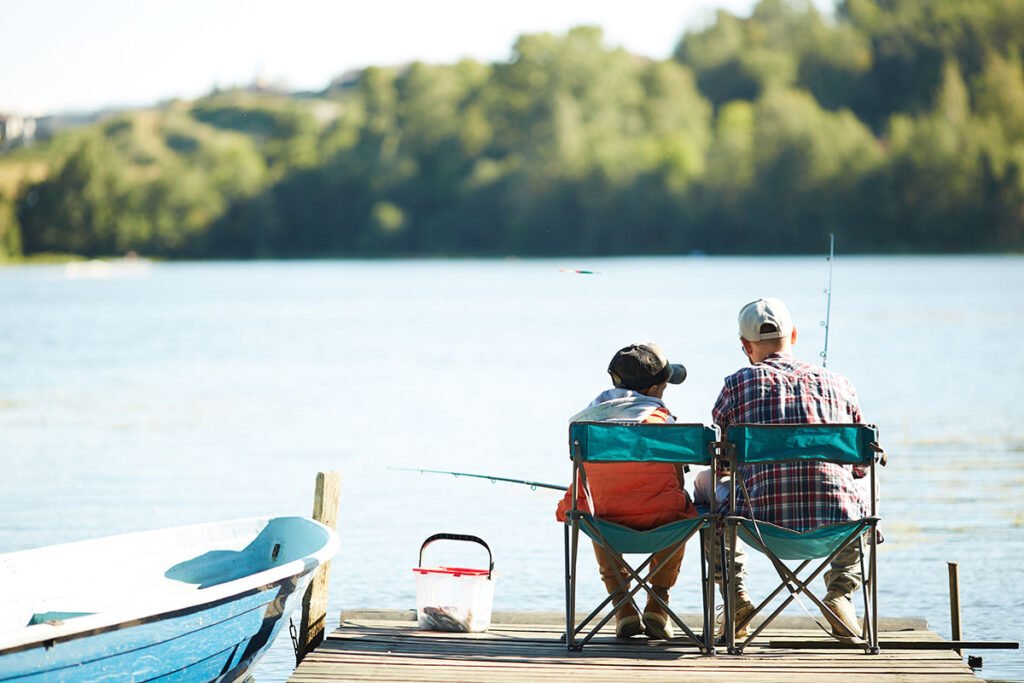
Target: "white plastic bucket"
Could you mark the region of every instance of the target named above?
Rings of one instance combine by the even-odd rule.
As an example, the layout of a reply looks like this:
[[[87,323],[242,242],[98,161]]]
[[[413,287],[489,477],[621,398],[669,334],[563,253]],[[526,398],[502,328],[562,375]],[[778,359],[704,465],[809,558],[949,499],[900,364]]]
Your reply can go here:
[[[417,619],[419,628],[426,630],[464,632],[483,632],[489,627],[491,619],[495,579],[493,569],[493,557],[489,548],[483,540],[471,535],[440,533],[425,539],[420,551],[420,565],[412,570],[416,576]],[[423,550],[436,540],[466,541],[480,544],[487,550],[489,562],[488,569],[479,569],[441,566],[437,567],[423,567]]]

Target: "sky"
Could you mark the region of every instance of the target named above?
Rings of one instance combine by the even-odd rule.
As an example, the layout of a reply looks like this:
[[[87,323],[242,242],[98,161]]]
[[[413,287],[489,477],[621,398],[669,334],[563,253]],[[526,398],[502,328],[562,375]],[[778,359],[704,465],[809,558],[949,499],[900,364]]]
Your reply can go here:
[[[451,63],[466,57],[489,63],[508,59],[516,37],[525,33],[562,33],[579,24],[602,26],[607,45],[654,58],[668,58],[685,30],[710,23],[717,8],[748,16],[756,0],[381,0],[291,0],[284,2],[261,0],[0,0],[0,113],[37,114],[149,105],[169,98],[195,98],[217,87],[251,84],[257,75],[295,90],[322,90],[337,74],[371,65],[396,65],[416,60],[432,63]],[[825,12],[833,6],[831,0],[813,0]]]

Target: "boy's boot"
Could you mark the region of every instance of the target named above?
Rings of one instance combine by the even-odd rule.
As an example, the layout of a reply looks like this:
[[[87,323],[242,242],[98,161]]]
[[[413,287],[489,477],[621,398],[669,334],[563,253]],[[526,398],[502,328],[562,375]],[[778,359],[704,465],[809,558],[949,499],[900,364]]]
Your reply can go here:
[[[649,596],[643,614],[644,631],[650,639],[662,640],[672,638],[674,633],[672,623],[666,610],[653,597]],[[655,586],[652,591],[667,604],[669,600],[669,588]]]
[[[617,638],[628,638],[640,634],[643,630],[640,616],[632,599],[627,599],[615,612],[615,633]],[[621,586],[615,581],[605,581],[606,588],[612,597],[612,606],[627,596],[623,588],[628,589],[628,582]]]

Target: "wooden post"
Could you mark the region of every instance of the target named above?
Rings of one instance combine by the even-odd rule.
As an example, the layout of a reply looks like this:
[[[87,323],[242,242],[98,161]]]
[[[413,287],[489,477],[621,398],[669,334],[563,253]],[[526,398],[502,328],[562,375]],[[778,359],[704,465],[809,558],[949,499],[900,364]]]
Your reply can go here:
[[[950,597],[951,631],[951,639],[955,641],[962,641],[961,624],[960,599],[958,569],[958,563],[948,562],[949,589]],[[963,656],[960,649],[956,650],[958,655]]]
[[[322,642],[325,636],[330,562],[325,562],[316,572],[303,598],[301,625],[298,642],[297,663]],[[312,517],[329,528],[336,529],[340,496],[340,473],[331,471],[317,473]]]

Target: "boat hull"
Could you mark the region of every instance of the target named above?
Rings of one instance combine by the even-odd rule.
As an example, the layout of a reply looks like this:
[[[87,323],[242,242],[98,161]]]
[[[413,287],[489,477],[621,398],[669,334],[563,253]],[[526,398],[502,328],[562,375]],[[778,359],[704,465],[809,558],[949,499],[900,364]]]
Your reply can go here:
[[[291,614],[309,581],[292,579],[219,604],[193,606],[179,614],[167,614],[116,625],[104,631],[58,641],[48,641],[4,656],[0,668],[0,681],[11,680],[28,683],[59,681],[70,683],[102,681],[176,681],[185,682],[232,681],[242,678],[271,644],[284,623],[283,615]]]

